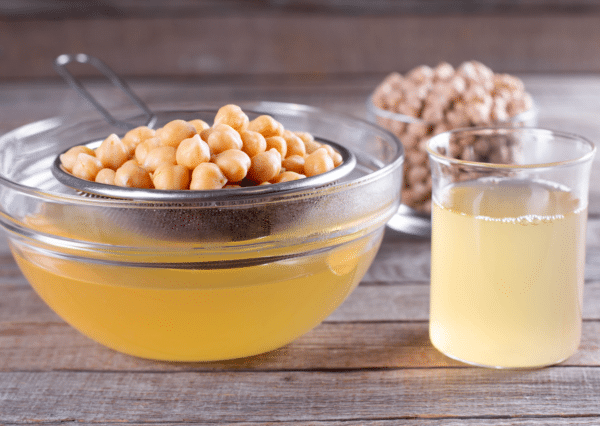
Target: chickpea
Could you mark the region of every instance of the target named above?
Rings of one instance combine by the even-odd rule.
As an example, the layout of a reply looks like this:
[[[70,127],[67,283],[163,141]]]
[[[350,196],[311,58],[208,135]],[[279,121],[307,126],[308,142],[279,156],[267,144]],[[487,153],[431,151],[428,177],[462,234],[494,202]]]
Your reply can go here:
[[[476,156],[483,157],[487,155],[491,149],[490,145],[486,139],[484,138],[480,138],[473,144],[473,148],[475,152]]]
[[[161,146],[161,140],[157,137],[152,137],[142,142],[136,147],[135,152],[135,158],[139,164],[143,164],[145,158],[150,151],[155,148]]]
[[[170,164],[174,165],[177,164],[176,159],[176,148],[171,146],[160,146],[151,150],[147,155],[144,160],[142,167],[149,172],[154,172],[158,166],[164,163]]]
[[[182,165],[192,170],[201,163],[209,161],[211,156],[210,149],[207,143],[200,138],[198,134],[190,138],[184,139],[179,145],[176,151],[176,160],[177,164]]]
[[[251,158],[258,154],[258,153],[266,151],[267,144],[265,139],[263,135],[257,132],[251,131],[245,131],[240,134],[243,144],[242,150]]]
[[[314,141],[314,138],[310,133],[306,132],[301,132],[297,131],[292,133],[295,133],[293,134],[299,137],[305,144],[305,145],[309,143],[310,142]]]
[[[182,140],[192,137],[196,133],[196,128],[191,124],[183,120],[178,119],[169,122],[159,131],[159,137],[162,145],[167,146],[177,147]]]
[[[287,144],[284,138],[280,136],[275,136],[266,138],[266,150],[275,149],[280,153],[282,159],[286,157],[287,153]]]
[[[281,154],[275,149],[271,149],[269,150],[258,154],[251,159],[251,166],[248,172],[248,177],[255,182],[260,183],[271,180],[277,176],[281,169]]]
[[[281,173],[277,176],[270,182],[275,183],[279,183],[292,181],[301,179],[306,177],[305,175],[301,174],[291,171],[286,171]]]
[[[323,148],[319,148],[311,154],[305,158],[304,174],[308,177],[313,176],[324,173],[333,169],[334,165],[333,161],[329,155],[327,149]]]
[[[417,84],[423,84],[433,79],[434,75],[434,70],[428,66],[424,65],[419,65],[407,73],[407,78],[411,80]]]
[[[175,165],[168,163],[163,163],[157,167],[152,176],[152,180],[155,188],[163,190],[184,190],[188,188],[190,183],[190,171],[187,167],[180,165]]]
[[[245,152],[235,149],[229,149],[217,155],[215,162],[219,167],[223,173],[230,182],[238,182],[245,178],[251,165],[251,159]]]
[[[297,155],[290,155],[282,161],[282,167],[286,169],[286,171],[290,171],[295,172],[301,174],[304,172],[304,168],[305,160],[303,156]]]
[[[141,167],[140,163],[135,159],[132,159],[127,161],[120,167],[122,167],[126,165],[129,167],[130,167],[130,164]]]
[[[447,80],[451,78],[454,74],[455,71],[453,66],[447,62],[440,62],[434,69],[434,79],[439,80]]]
[[[115,185],[123,187],[130,187],[148,189],[153,188],[152,180],[149,173],[139,165],[136,161],[131,160],[126,162],[116,170],[114,181]]]
[[[142,142],[146,140],[155,136],[156,132],[152,129],[146,126],[140,126],[129,131],[125,134],[122,140],[127,149],[128,155],[130,157],[134,155],[136,147]]]
[[[334,167],[337,167],[342,164],[343,160],[343,158],[341,154],[337,152],[335,152],[333,156],[330,157],[332,158],[334,165]]]
[[[108,168],[104,168],[98,172],[95,178],[95,182],[110,185],[114,185],[114,181],[115,175],[116,174],[115,170]]]
[[[72,174],[77,177],[90,181],[94,181],[97,174],[103,167],[102,162],[94,156],[88,154],[84,152],[80,152],[77,156],[77,158],[72,170]]]
[[[248,130],[255,131],[262,134],[266,138],[274,136],[281,136],[284,130],[282,124],[276,121],[273,117],[266,115],[262,115],[249,122]]]
[[[287,147],[287,156],[295,155],[304,156],[306,153],[306,148],[304,142],[296,135],[293,132],[286,130],[283,135],[284,140],[285,139]]]
[[[240,134],[234,129],[228,125],[224,124],[218,124],[213,126],[213,130],[208,137],[207,142],[210,148],[212,154],[216,155],[228,149],[235,149],[242,150],[243,144]]]
[[[334,148],[327,144],[322,144],[321,147],[327,150],[327,151],[329,155],[333,160],[333,156],[337,153]]]
[[[200,119],[195,119],[187,122],[192,125],[196,130],[198,134],[207,129],[210,128],[210,125],[204,121]]]
[[[193,171],[190,186],[190,190],[205,190],[222,189],[227,182],[227,179],[221,170],[216,164],[207,162],[199,164]]]
[[[426,167],[422,166],[412,167],[408,172],[407,177],[408,182],[410,186],[420,183],[424,182],[428,175],[429,175],[429,171]]]
[[[110,168],[114,170],[120,167],[123,163],[129,159],[128,150],[125,145],[116,134],[110,134],[95,151],[96,156],[101,162],[105,168]]]
[[[213,129],[214,128],[210,127],[205,129],[197,133],[199,134],[201,139],[206,142],[208,141],[208,138],[213,131]]]
[[[81,153],[85,153],[92,156],[96,156],[93,150],[85,146],[76,146],[71,148],[64,153],[60,155],[60,160],[63,168],[69,172],[72,172],[74,166],[77,161],[77,156]]]
[[[247,129],[249,122],[249,118],[242,110],[239,106],[230,104],[224,106],[219,109],[215,117],[214,124],[226,124],[230,126],[237,131],[241,133]]]
[[[310,141],[305,143],[306,154],[311,154],[315,151],[321,147],[321,143],[318,142],[314,140]]]
[[[238,184],[227,184],[222,188],[225,189],[233,189],[242,188],[242,186]]]

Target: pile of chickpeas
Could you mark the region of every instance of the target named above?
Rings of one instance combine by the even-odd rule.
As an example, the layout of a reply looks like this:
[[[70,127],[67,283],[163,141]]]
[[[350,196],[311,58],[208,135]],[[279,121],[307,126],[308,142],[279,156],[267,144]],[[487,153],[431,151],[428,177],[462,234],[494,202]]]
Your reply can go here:
[[[174,190],[209,190],[271,184],[296,180],[328,172],[342,163],[343,157],[329,145],[316,142],[311,134],[304,132],[294,132],[284,129],[283,125],[270,116],[262,114],[251,121],[239,106],[230,104],[219,108],[212,126],[199,119],[188,121],[179,119],[171,121],[155,131],[145,126],[138,127],[128,132],[121,138],[115,134],[111,134],[94,150],[84,146],[73,147],[60,156],[62,167],[71,174],[79,178],[104,184],[149,189]]]
[[[444,61],[433,68],[425,65],[418,66],[404,75],[393,73],[387,76],[374,92],[372,102],[376,108],[400,114],[408,118],[403,120],[377,116],[377,122],[398,136],[405,148],[404,177],[402,195],[402,203],[420,212],[427,213],[431,212],[431,177],[426,148],[427,140],[434,135],[457,128],[503,124],[517,125],[522,124],[511,119],[521,113],[531,110],[533,106],[532,98],[525,90],[523,82],[517,77],[507,74],[497,74],[479,61],[466,61],[456,68]],[[465,144],[451,146],[447,156],[470,161],[507,162],[510,151],[505,144],[485,145],[481,142],[476,146]]]

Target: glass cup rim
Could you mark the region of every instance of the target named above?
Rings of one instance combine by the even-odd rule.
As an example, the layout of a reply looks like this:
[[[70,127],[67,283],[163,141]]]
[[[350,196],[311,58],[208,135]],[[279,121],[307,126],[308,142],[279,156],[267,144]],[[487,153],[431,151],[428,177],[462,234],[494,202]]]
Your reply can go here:
[[[535,127],[488,126],[484,127],[468,127],[453,129],[436,135],[427,140],[426,149],[430,158],[446,165],[458,165],[488,169],[535,169],[550,168],[580,164],[585,163],[592,160],[596,151],[596,146],[592,141],[585,137],[574,133]],[[446,139],[452,135],[461,133],[466,134],[481,134],[485,132],[490,133],[495,133],[499,132],[506,133],[526,132],[563,138],[566,140],[581,142],[590,149],[583,154],[570,159],[559,161],[543,163],[519,164],[506,164],[481,162],[465,160],[450,157],[436,151],[439,142]]]

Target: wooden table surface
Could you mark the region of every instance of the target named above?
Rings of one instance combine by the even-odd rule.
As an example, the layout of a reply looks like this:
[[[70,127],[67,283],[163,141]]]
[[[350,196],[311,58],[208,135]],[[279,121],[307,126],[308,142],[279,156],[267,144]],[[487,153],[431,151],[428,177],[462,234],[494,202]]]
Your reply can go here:
[[[471,367],[446,358],[431,346],[428,336],[430,241],[387,230],[381,249],[367,275],[347,301],[318,327],[284,348],[255,357],[228,362],[188,363],[153,362],[117,353],[82,336],[53,313],[32,290],[12,259],[4,237],[0,242],[0,424],[72,424],[179,425],[184,424],[379,425],[533,425],[600,424],[600,162],[597,157],[593,171],[588,230],[582,341],[578,352],[560,365],[536,370],[495,370]],[[364,100],[383,75],[333,79],[259,80],[168,81],[144,80],[131,82],[135,91],[149,103],[167,96],[186,102],[223,102],[263,99],[304,103],[364,116]],[[523,75],[523,79],[538,103],[541,127],[567,130],[600,142],[600,75]],[[34,120],[90,108],[61,82],[45,81],[32,83],[0,82],[0,133]],[[122,103],[121,97],[103,83],[91,84],[103,101],[112,106]]]

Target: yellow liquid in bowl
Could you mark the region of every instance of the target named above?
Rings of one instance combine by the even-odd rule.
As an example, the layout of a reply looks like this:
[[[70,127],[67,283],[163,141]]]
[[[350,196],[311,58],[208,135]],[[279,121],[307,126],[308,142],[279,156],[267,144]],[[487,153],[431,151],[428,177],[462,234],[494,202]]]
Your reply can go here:
[[[102,264],[60,258],[14,242],[12,246],[14,256],[25,276],[44,301],[67,322],[87,336],[115,350],[140,357],[163,360],[191,361],[223,360],[259,354],[282,346],[313,328],[338,307],[357,285],[370,265],[380,244],[383,228],[361,238],[324,250],[266,264],[226,269],[183,269]]]
[[[430,324],[430,338],[435,347],[448,356],[477,365],[514,368],[550,365],[564,360],[575,352],[580,340],[582,295],[584,278],[586,209],[578,209],[578,201],[568,192],[549,185],[511,181],[481,182],[453,186],[441,199],[441,204],[434,203],[433,215]]]

